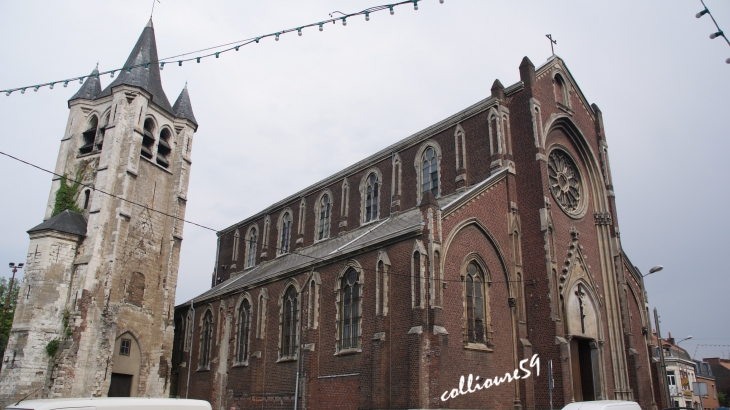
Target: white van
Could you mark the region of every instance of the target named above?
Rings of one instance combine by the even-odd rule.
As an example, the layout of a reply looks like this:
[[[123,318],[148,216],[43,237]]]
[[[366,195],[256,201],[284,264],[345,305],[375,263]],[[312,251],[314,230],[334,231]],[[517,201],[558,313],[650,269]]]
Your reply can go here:
[[[630,401],[608,400],[600,400],[598,401],[594,401],[576,402],[568,404],[561,410],[642,410],[637,402]]]
[[[4,409],[11,410],[124,410],[128,409],[141,410],[211,410],[211,406],[209,402],[201,400],[160,398],[68,398],[64,399],[39,399],[25,400],[9,405]]]

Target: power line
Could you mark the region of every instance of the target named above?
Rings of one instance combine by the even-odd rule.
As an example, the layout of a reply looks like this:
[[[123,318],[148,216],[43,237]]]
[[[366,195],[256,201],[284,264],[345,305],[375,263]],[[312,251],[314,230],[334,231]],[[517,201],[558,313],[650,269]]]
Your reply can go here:
[[[358,12],[347,14],[337,11],[330,13],[330,17],[337,12],[342,15],[326,20],[307,24],[234,42],[223,44],[152,61],[143,62],[138,64],[88,75],[84,75],[51,82],[1,90],[7,96],[16,91],[20,91],[23,95],[28,88],[37,91],[41,88],[47,86],[52,90],[56,84],[62,83],[65,88],[70,82],[75,81],[82,83],[84,79],[109,74],[113,79],[115,72],[130,71],[134,68],[144,67],[148,68],[150,64],[159,64],[160,69],[164,69],[165,65],[171,63],[181,66],[185,62],[195,60],[198,64],[203,59],[214,57],[219,58],[221,54],[235,50],[252,43],[258,43],[263,39],[274,36],[276,41],[284,34],[295,32],[301,37],[304,29],[318,27],[322,32],[325,24],[341,22],[343,26],[347,26],[347,19],[359,15],[364,15],[367,22],[370,18],[370,14],[388,9],[393,16],[395,7],[407,4],[413,4],[415,10],[418,10],[418,2],[424,0],[406,0],[397,3],[375,6]],[[218,51],[187,58],[179,58],[207,51],[219,49],[229,47]],[[442,5],[445,0],[439,0]]]
[[[94,187],[93,186],[54,172],[1,151],[0,154],[17,161],[53,175],[67,180],[119,200],[141,207],[146,210],[159,213],[160,214],[201,228],[215,232],[220,232],[220,231],[198,223],[175,216],[148,206],[119,196]],[[289,254],[301,256],[323,262],[332,263],[330,259],[303,254],[296,251],[285,250],[277,247],[266,246],[266,248],[278,253],[282,251]],[[508,280],[502,281],[490,280],[487,282],[491,284],[500,283],[525,283],[525,285],[535,285],[544,279],[535,279],[527,280],[523,279],[521,280]],[[412,277],[412,273],[397,273],[389,269],[388,276],[397,276]],[[442,279],[437,280],[441,282],[455,282],[462,283],[462,280]],[[378,272],[376,269],[361,267],[363,271]],[[221,234],[221,236],[231,235],[235,235],[235,230],[227,233]],[[253,242],[258,245],[259,242],[244,238],[244,242]],[[410,226],[400,225],[396,225],[403,229],[407,229]],[[430,278],[423,278],[424,280]]]

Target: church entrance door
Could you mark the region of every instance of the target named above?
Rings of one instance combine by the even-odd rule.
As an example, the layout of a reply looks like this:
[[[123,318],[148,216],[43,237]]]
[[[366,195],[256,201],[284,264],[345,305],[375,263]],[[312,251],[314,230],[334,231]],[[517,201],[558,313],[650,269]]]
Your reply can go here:
[[[133,377],[132,375],[121,374],[117,373],[112,373],[111,378],[110,388],[108,393],[108,397],[131,397],[131,392]]]
[[[575,401],[591,401],[595,400],[593,363],[591,342],[594,340],[590,339],[575,337],[571,341],[571,366],[572,372],[574,397]]]

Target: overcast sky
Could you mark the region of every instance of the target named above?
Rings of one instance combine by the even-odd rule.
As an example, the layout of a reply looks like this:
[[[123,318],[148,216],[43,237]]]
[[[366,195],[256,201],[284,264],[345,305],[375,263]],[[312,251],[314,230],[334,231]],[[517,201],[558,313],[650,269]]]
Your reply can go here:
[[[615,187],[622,243],[631,261],[645,273],[654,265],[663,264],[664,270],[645,279],[650,305],[660,310],[662,331],[678,338],[695,336],[680,345],[698,358],[730,354],[730,346],[708,347],[697,344],[730,345],[728,302],[729,211],[730,89],[730,47],[721,39],[708,39],[715,30],[709,17],[693,17],[702,7],[699,0],[627,1],[551,1],[421,0],[417,12],[410,6],[398,7],[394,16],[381,12],[341,24],[305,30],[303,37],[290,34],[201,62],[167,66],[161,75],[168,98],[173,102],[187,81],[199,126],[195,139],[186,219],[220,230],[315,182],[490,95],[490,87],[497,77],[506,87],[519,80],[518,66],[525,55],[538,67],[551,55],[546,33],[557,39],[556,53],[564,59],[590,103],[596,103],[603,112]],[[102,71],[121,67],[149,18],[152,0],[70,1],[0,1],[0,90],[88,74],[98,62]],[[155,7],[154,24],[160,58],[325,20],[332,11],[354,12],[379,4],[378,0],[236,1],[163,0]],[[53,170],[68,116],[67,101],[79,87],[78,81],[66,87],[0,96],[0,150]],[[42,221],[51,183],[50,175],[0,156],[3,196],[0,205],[0,262],[25,262],[29,239],[25,231]],[[176,301],[180,303],[208,289],[214,264],[216,235],[188,224],[185,228]],[[730,31],[730,1],[705,0],[722,28]]]

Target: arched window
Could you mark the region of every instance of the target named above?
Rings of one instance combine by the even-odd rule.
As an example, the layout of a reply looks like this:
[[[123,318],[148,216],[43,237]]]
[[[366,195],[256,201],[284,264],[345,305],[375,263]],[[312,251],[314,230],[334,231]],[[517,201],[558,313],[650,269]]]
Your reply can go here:
[[[283,216],[281,220],[280,235],[280,239],[279,254],[285,254],[289,252],[289,248],[291,233],[291,226],[292,220],[290,212],[286,212]]]
[[[321,240],[329,237],[330,227],[330,219],[331,203],[330,198],[328,194],[324,194],[321,198],[319,204],[319,218],[317,238],[319,240]]]
[[[143,137],[140,155],[148,159],[152,159],[153,155],[153,151],[155,141],[154,132],[154,122],[151,118],[147,118],[144,123],[143,132]]]
[[[468,342],[486,344],[487,340],[486,321],[486,292],[484,275],[480,268],[472,261],[467,265],[465,281],[466,293],[466,306],[467,336]]]
[[[96,138],[97,129],[98,125],[98,118],[94,115],[92,115],[89,121],[88,129],[82,133],[83,142],[82,145],[79,149],[79,154],[88,154],[93,150],[94,146],[94,142]]]
[[[257,229],[254,227],[252,227],[249,232],[247,238],[247,242],[246,247],[247,251],[246,258],[246,268],[249,268],[255,266],[256,257],[257,241]]]
[[[568,89],[566,85],[564,80],[560,74],[556,74],[553,81],[554,87],[556,102],[560,103],[567,107],[570,106],[569,102],[569,98]]]
[[[298,319],[298,296],[297,291],[294,286],[290,286],[284,294],[282,304],[283,308],[282,317],[282,331],[281,350],[280,357],[295,357],[297,353]]]
[[[169,155],[172,150],[171,145],[172,139],[170,130],[164,127],[160,133],[156,162],[160,165],[165,168],[169,168]]]
[[[208,369],[210,362],[210,355],[212,343],[213,327],[213,316],[211,310],[207,310],[203,319],[201,337],[201,343],[199,361],[199,369]]]
[[[366,182],[364,204],[364,222],[369,222],[378,219],[378,208],[379,182],[376,173],[371,173],[367,178]]]
[[[237,328],[238,330],[236,352],[236,359],[238,363],[247,363],[249,355],[249,337],[251,325],[251,305],[248,299],[244,299],[239,308],[238,315],[238,319]]]
[[[438,174],[438,157],[435,150],[431,147],[428,147],[423,155],[422,168],[422,193],[424,194],[429,191],[437,198],[439,193],[438,185],[439,187]]]
[[[339,308],[340,318],[340,333],[339,338],[340,346],[340,350],[351,349],[355,349],[360,347],[360,339],[361,333],[360,329],[361,309],[361,285],[358,280],[358,272],[353,268],[349,268],[345,273],[340,280],[340,304]]]

